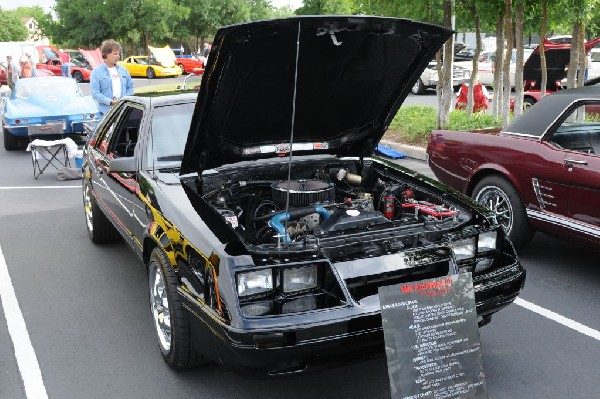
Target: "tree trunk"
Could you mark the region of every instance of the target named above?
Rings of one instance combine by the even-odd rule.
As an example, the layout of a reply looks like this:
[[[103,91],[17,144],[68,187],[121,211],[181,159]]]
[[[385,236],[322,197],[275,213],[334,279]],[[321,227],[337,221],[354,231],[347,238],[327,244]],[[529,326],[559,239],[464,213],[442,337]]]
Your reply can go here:
[[[524,86],[523,75],[524,53],[523,45],[524,41],[523,32],[523,21],[524,11],[523,0],[517,0],[516,8],[515,23],[516,60],[515,87],[514,118],[522,114],[523,102],[523,94]]]
[[[540,64],[542,75],[542,81],[540,82],[541,98],[542,98],[546,95],[547,77],[547,66],[544,47],[544,40],[546,39],[547,19],[547,0],[542,0],[542,22],[540,38],[540,44],[539,48],[540,56]]]
[[[569,57],[569,62],[567,72],[567,88],[573,88],[577,86],[578,72],[579,68],[578,61],[578,52],[579,40],[577,39],[579,35],[579,25],[575,22],[573,26],[572,32],[572,44],[570,50]]]
[[[586,63],[585,38],[585,27],[583,21],[579,19],[576,23],[578,28],[577,47],[578,63],[580,72],[577,78],[577,87],[583,87],[585,81]]]
[[[497,20],[496,29],[496,44],[495,61],[493,62],[494,78],[494,100],[492,104],[493,115],[496,119],[500,119],[500,107],[503,100],[502,81],[501,71],[504,57],[504,18],[503,16]]]
[[[506,48],[506,52],[502,67],[503,83],[502,87],[503,95],[501,107],[501,114],[502,126],[505,127],[510,123],[510,112],[509,101],[511,93],[510,68],[510,65],[512,57],[513,42],[512,11],[512,0],[505,0],[505,18],[504,16],[505,24]]]
[[[472,62],[472,70],[469,87],[467,105],[466,111],[468,116],[472,116],[473,104],[474,102],[473,89],[478,82],[478,62],[479,56],[481,52],[482,43],[481,36],[481,24],[475,1],[476,0],[472,0],[469,8],[473,17],[475,22],[476,38],[476,47]]]
[[[452,35],[446,42],[444,46],[444,56],[442,68],[443,73],[442,78],[438,84],[441,83],[441,93],[439,110],[438,115],[438,128],[444,129],[449,120],[449,114],[451,109],[453,92],[452,87],[452,75],[454,44],[454,35]],[[452,30],[453,0],[444,0],[444,26]]]

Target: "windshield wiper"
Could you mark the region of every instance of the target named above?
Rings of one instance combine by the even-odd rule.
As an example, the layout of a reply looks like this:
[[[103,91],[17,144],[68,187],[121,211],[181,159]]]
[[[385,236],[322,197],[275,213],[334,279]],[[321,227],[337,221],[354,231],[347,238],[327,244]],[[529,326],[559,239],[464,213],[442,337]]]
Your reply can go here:
[[[161,156],[156,158],[157,161],[181,161],[183,157],[183,155],[169,155],[167,156]]]

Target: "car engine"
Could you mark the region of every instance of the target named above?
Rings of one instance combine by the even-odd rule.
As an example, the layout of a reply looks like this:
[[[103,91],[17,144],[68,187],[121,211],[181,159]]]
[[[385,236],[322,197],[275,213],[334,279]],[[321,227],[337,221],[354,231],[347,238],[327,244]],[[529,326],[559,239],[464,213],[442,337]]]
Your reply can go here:
[[[408,246],[412,247],[425,244],[427,240],[438,240],[441,232],[462,224],[471,217],[465,209],[449,202],[440,195],[411,183],[396,171],[376,162],[359,163],[355,160],[336,164],[294,165],[290,178],[286,179],[286,165],[272,165],[263,168],[259,166],[233,171],[220,170],[216,173],[203,176],[203,199],[217,211],[247,244],[257,250],[289,252],[319,246],[327,246],[327,242],[343,237],[345,250],[338,256],[345,258],[352,256],[347,250],[354,247],[355,256],[365,256],[365,251],[374,253],[388,252]],[[340,245],[331,243],[332,248]]]

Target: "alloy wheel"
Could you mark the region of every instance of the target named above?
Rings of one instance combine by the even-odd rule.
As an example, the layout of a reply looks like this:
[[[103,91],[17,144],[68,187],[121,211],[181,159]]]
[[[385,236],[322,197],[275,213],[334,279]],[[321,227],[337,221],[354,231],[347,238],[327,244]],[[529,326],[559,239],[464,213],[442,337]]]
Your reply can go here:
[[[91,190],[89,184],[85,183],[84,186],[83,198],[84,202],[84,206],[87,228],[91,235],[93,232],[93,214],[92,205]]]
[[[166,283],[159,265],[156,261],[150,261],[149,283],[150,299],[152,315],[156,332],[162,351],[166,353],[170,351],[172,334],[171,329],[171,323],[169,305],[167,294]]]
[[[494,212],[496,217],[497,222],[501,225],[507,234],[511,231],[513,224],[513,209],[508,197],[500,188],[493,186],[489,186],[483,188],[478,194],[475,200],[480,204]]]

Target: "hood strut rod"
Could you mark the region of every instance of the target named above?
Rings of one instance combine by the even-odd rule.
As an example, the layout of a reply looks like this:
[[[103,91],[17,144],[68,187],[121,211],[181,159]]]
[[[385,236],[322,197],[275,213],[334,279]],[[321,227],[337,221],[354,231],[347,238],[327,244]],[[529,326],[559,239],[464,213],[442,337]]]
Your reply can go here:
[[[297,84],[298,76],[298,66],[300,43],[300,39],[301,25],[299,20],[298,22],[297,38],[296,47],[295,72],[294,81],[294,86],[292,106],[291,125],[288,169],[288,189],[286,195],[286,202],[285,209],[286,215],[289,211],[289,192],[291,177],[292,160],[293,156],[294,130],[296,107]],[[289,218],[285,218],[285,232],[288,228],[288,222]],[[281,239],[278,240],[278,246],[282,245],[281,244]]]

